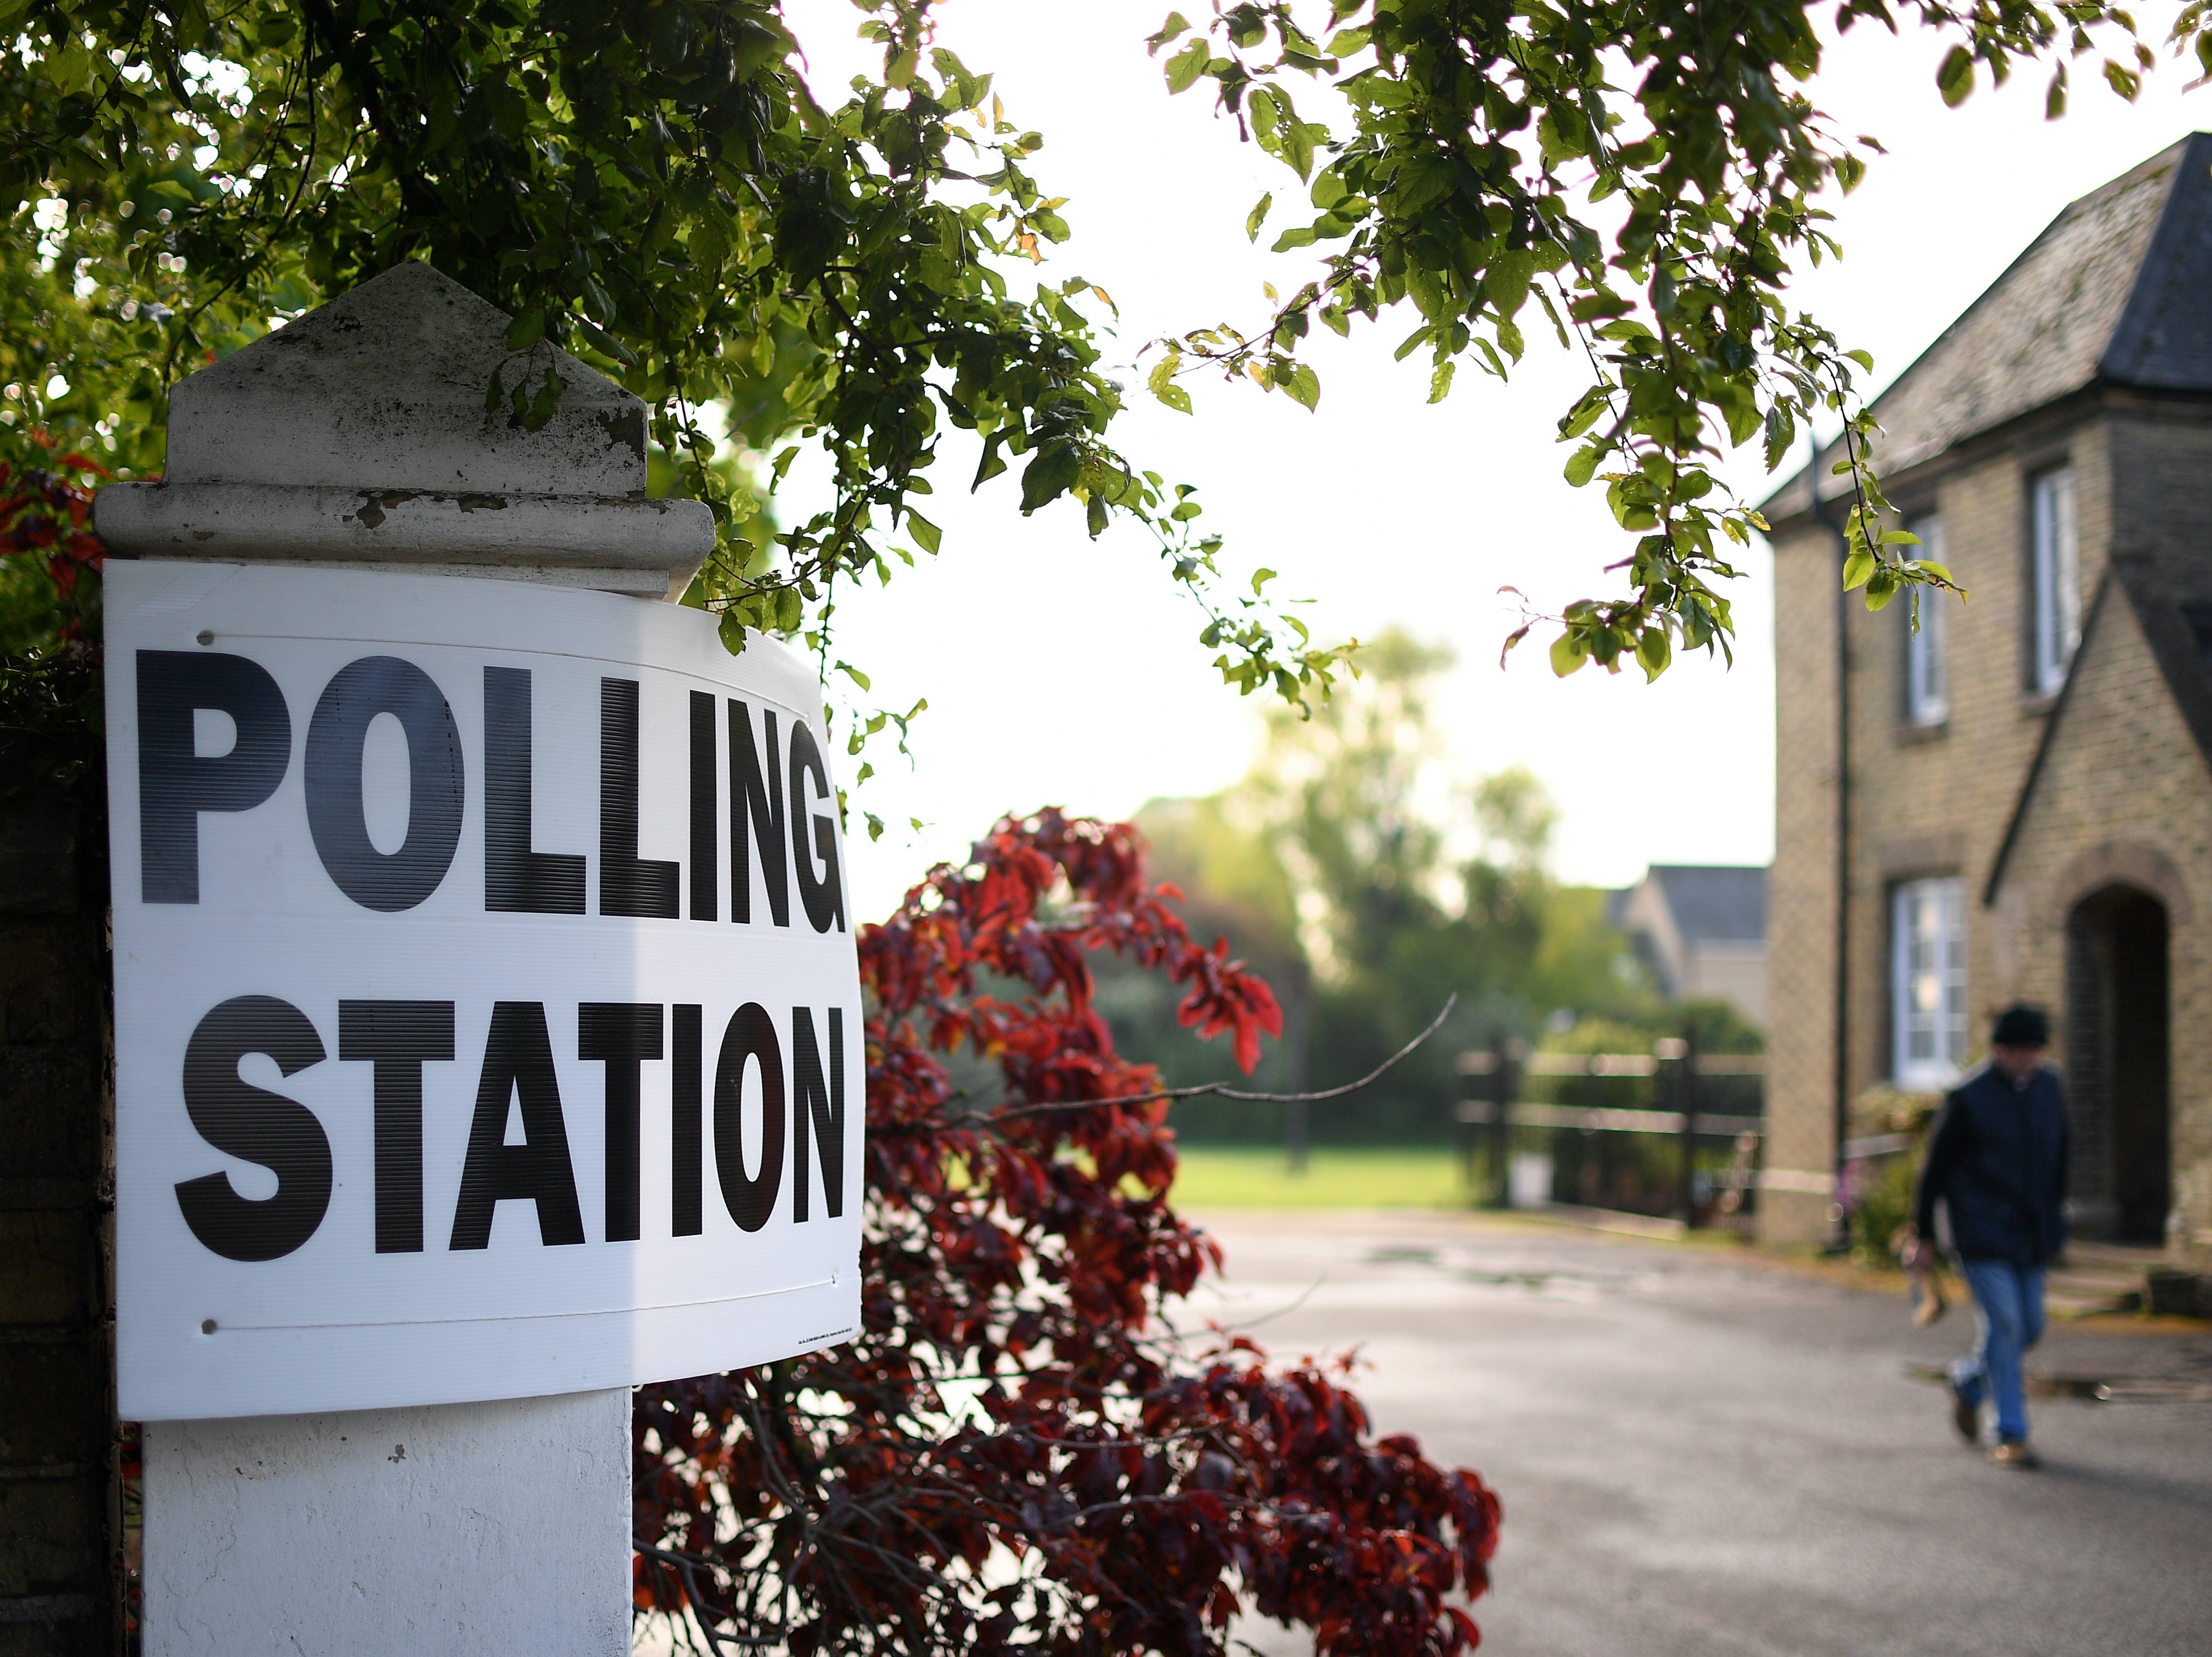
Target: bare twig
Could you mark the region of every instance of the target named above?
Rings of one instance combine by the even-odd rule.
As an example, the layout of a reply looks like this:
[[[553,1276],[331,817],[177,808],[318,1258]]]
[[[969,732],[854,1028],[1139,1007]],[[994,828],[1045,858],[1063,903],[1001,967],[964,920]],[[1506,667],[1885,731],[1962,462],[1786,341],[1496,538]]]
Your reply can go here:
[[[1455,991],[1425,1029],[1365,1075],[1352,1082],[1322,1090],[1283,1094],[1237,1089],[1222,1083],[1159,1089],[1150,1093],[1101,1099],[1044,1102],[1008,1108],[988,1113],[973,1113],[941,1125],[956,1127],[970,1122],[994,1122],[1056,1112],[1112,1106],[1130,1106],[1203,1096],[1266,1102],[1308,1102],[1330,1100],[1357,1092],[1373,1083],[1425,1042],[1441,1027],[1457,1002]]]
[[[1226,1322],[1212,1326],[1221,1334],[1237,1334],[1262,1326],[1274,1320],[1294,1313],[1305,1304],[1328,1281],[1327,1274],[1323,1273],[1316,1278],[1292,1300],[1255,1318],[1241,1322]]]
[[[779,1643],[774,1639],[720,1633],[713,1627],[708,1598],[700,1589],[695,1577],[705,1563],[695,1557],[656,1546],[634,1537],[633,1550],[676,1574],[695,1624],[716,1657],[722,1657],[726,1647],[765,1648]]]

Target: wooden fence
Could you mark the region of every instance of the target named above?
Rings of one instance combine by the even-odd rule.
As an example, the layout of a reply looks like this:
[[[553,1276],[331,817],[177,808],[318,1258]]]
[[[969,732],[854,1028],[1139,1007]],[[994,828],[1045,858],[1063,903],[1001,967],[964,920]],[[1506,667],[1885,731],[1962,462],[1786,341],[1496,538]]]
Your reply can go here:
[[[1589,1206],[1616,1206],[1637,1212],[1670,1211],[1686,1225],[1744,1223],[1754,1210],[1759,1156],[1764,1142],[1764,1054],[1697,1054],[1682,1038],[1662,1038],[1650,1053],[1573,1054],[1528,1052],[1516,1045],[1461,1053],[1456,1068],[1474,1083],[1476,1096],[1457,1107],[1470,1176],[1487,1205],[1502,1207],[1529,1201],[1531,1193],[1514,1188],[1515,1143],[1540,1134],[1548,1150],[1521,1153],[1547,1157],[1553,1168],[1561,1167],[1559,1136],[1662,1136],[1675,1144],[1670,1204],[1627,1200],[1625,1184],[1576,1193]],[[1564,1103],[1522,1098],[1522,1083],[1531,1077],[1621,1081],[1650,1078],[1658,1103],[1624,1106]],[[1737,1110],[1712,1110],[1709,1079],[1723,1077]],[[1699,1142],[1727,1142],[1725,1162],[1709,1156],[1700,1170]],[[1579,1154],[1573,1159],[1585,1170],[1595,1164]],[[1642,1181],[1636,1194],[1649,1197],[1649,1181]]]

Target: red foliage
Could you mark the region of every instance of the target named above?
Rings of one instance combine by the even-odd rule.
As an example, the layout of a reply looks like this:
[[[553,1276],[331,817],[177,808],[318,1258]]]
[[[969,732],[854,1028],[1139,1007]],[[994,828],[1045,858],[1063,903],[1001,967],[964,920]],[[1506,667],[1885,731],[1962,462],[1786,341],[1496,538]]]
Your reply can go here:
[[[1251,1342],[1216,1331],[1191,1343],[1163,1317],[1218,1259],[1218,1247],[1167,1205],[1176,1160],[1155,1071],[1119,1058],[1093,1003],[1088,953],[1109,949],[1187,987],[1181,1016],[1206,1035],[1229,1032],[1248,1071],[1281,1018],[1271,991],[1227,953],[1192,941],[1165,887],[1147,887],[1137,831],[1049,811],[999,822],[961,868],[940,865],[859,948],[870,999],[862,1336],[848,1346],[767,1367],[643,1388],[635,1415],[639,1611],[698,1613],[702,1627],[815,1653],[1218,1654],[1237,1605],[1310,1627],[1324,1654],[1453,1654],[1478,1642],[1476,1625],[1450,1598],[1482,1593],[1500,1519],[1498,1501],[1473,1472],[1432,1466],[1409,1437],[1370,1438],[1365,1411],[1331,1369],[1273,1366]]]
[[[82,483],[85,474],[110,476],[107,468],[80,452],[71,452],[58,458],[58,470],[30,467],[18,469],[0,459],[0,559],[28,555],[40,557],[64,604],[76,598],[80,579],[88,573],[98,575],[105,556],[104,549],[90,527],[93,490]],[[71,641],[83,636],[82,617],[70,613],[63,620],[63,639]],[[43,447],[53,446],[40,433],[31,435]]]

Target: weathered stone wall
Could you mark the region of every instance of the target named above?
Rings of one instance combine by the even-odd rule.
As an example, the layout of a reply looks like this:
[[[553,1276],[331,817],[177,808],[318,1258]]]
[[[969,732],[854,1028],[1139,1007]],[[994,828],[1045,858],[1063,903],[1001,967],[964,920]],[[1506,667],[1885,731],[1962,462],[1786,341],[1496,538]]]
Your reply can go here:
[[[117,1649],[119,1523],[109,1308],[109,1135],[104,828],[70,804],[0,798],[0,1657],[105,1657]]]

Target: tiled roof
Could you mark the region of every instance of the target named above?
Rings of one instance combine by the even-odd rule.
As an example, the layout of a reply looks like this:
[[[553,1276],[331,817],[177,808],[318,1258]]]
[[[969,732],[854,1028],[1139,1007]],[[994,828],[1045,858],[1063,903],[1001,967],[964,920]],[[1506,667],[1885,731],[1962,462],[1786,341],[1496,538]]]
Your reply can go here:
[[[2212,132],[2189,137],[2066,208],[1994,283],[1872,405],[1883,432],[1874,458],[1886,475],[1916,466],[1971,437],[2098,383],[2171,391],[2212,391]],[[1789,517],[1808,507],[1802,470],[1769,497],[1763,509],[1771,520]],[[1816,463],[1824,500],[1839,496],[1848,483],[1829,473],[1841,450],[1832,445]]]
[[[1703,942],[1764,942],[1766,932],[1766,870],[1759,867],[1698,865],[1651,865],[1647,877],[1659,885],[1679,934],[1686,946]]]

